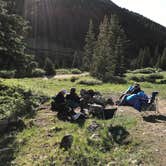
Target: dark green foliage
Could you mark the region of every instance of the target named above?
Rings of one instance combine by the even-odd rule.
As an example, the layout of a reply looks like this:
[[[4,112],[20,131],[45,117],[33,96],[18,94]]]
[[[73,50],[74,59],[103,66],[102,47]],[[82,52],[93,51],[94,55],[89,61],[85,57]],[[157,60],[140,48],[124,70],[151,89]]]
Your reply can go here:
[[[44,68],[46,72],[46,75],[51,76],[55,75],[56,73],[54,65],[50,59],[48,58],[46,58]]]
[[[160,84],[166,84],[166,79],[163,79],[158,82]]]
[[[44,100],[42,99],[46,100],[45,99],[39,96],[33,95],[31,91],[27,91],[17,87],[9,87],[5,85],[2,83],[0,83],[0,119],[7,118],[11,116],[19,116],[27,114],[27,115],[32,113],[32,112],[36,110],[34,109]]]
[[[160,72],[160,70],[156,68],[152,68],[148,67],[149,68],[137,69],[130,72],[133,73],[137,73],[148,74],[157,73],[155,72]]]
[[[33,70],[33,68],[37,66],[37,65],[36,61],[35,63],[32,56],[28,55],[25,54],[25,46],[24,37],[27,31],[28,27],[27,23],[22,17],[15,14],[9,14],[8,10],[7,10],[1,5],[0,6],[0,24],[4,26],[0,26],[0,70],[15,70],[15,76],[18,77],[30,76],[31,74],[31,70]],[[3,3],[4,2],[0,1],[1,4]]]
[[[96,77],[102,80],[104,79],[104,77],[105,73],[109,71],[107,68],[109,66],[107,65],[109,61],[108,60],[109,57],[111,52],[110,45],[110,26],[109,19],[105,16],[103,21],[100,26],[100,32],[98,36],[98,40],[97,40],[93,55],[91,68],[90,71],[91,75]]]
[[[32,77],[41,77],[45,76],[46,73],[45,70],[39,68],[35,68],[32,72],[31,78]]]
[[[91,67],[91,63],[94,49],[95,43],[95,37],[93,24],[92,20],[90,20],[89,27],[89,29],[85,38],[84,54],[83,60],[82,64],[83,62],[83,70],[88,71],[89,71]]]
[[[15,76],[16,71],[14,70],[1,70],[0,73],[0,77],[5,78],[14,78]]]
[[[74,82],[80,78],[77,77],[73,77],[75,76],[71,77],[70,81],[73,82]]]
[[[129,77],[129,79],[137,82],[147,82],[156,83],[156,80],[159,79],[163,79],[164,77],[164,76],[158,73],[154,73],[150,74],[146,73],[146,75],[143,75],[138,73],[138,75],[134,70],[133,74],[135,75]],[[141,69],[140,70],[141,72]],[[143,69],[142,70],[143,72]]]
[[[111,80],[113,76],[122,76],[125,71],[125,58],[124,60],[125,53],[126,37],[124,32],[122,28],[120,27],[118,19],[116,15],[112,15],[110,22],[109,20],[106,16],[100,26],[100,31],[96,45],[94,51],[92,62],[91,72],[90,72],[92,76],[94,76],[101,80],[106,81]]]
[[[90,85],[101,85],[102,83],[102,81],[95,79],[89,78],[91,79],[88,78],[84,78],[86,79],[82,79],[78,80],[77,84]]]
[[[164,48],[160,61],[160,68],[164,70],[166,70],[166,48]]]
[[[109,79],[105,78],[106,80],[103,81],[105,82],[111,82],[117,84],[126,84],[127,82],[125,79],[125,78],[118,76],[111,76],[113,77],[109,77],[107,78]]]
[[[81,74],[82,72],[82,71],[76,68],[75,69],[71,69],[71,73],[74,74]]]

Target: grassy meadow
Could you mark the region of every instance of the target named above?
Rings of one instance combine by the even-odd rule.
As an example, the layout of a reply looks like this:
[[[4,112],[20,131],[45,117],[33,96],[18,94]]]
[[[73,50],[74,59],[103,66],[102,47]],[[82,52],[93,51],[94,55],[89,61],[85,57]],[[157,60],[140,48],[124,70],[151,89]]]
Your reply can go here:
[[[127,113],[123,112],[116,115],[113,119],[107,120],[101,120],[93,118],[87,119],[83,124],[77,123],[73,123],[61,121],[57,118],[56,113],[49,110],[50,102],[45,103],[46,108],[42,108],[32,117],[22,117],[23,120],[26,127],[20,131],[5,133],[0,137],[0,149],[9,147],[9,149],[0,152],[0,165],[35,166],[91,166],[96,165],[100,166],[107,165],[109,166],[114,165],[120,166],[150,165],[157,165],[159,158],[155,158],[155,156],[151,142],[148,137],[145,142],[146,136],[141,136],[143,131],[142,118],[136,111]],[[35,93],[45,95],[49,97],[53,96],[59,91],[64,88],[69,91],[71,87],[76,87],[78,92],[83,88],[96,90],[106,95],[112,96],[115,99],[135,81],[129,79],[133,73],[129,73],[125,76],[129,83],[123,84],[101,83],[89,76],[80,76],[76,78],[71,77],[65,78],[34,78],[12,79],[1,79],[1,82],[6,85],[11,87],[18,86],[27,90],[31,90]],[[144,91],[149,94],[153,91],[160,91],[160,99],[166,99],[166,84],[162,84],[146,82],[140,82],[141,86]],[[74,138],[72,147],[67,151],[60,149],[59,144],[65,134],[71,134]],[[95,121],[100,127],[93,132],[88,130],[89,126]],[[80,80],[84,80],[86,82],[93,82],[93,85],[89,85],[79,84]],[[109,131],[110,127],[115,128],[115,135],[109,135]],[[162,71],[163,79],[166,79],[166,73]],[[140,73],[133,75],[139,77]],[[127,132],[127,137],[124,136]],[[118,142],[119,139],[121,143]]]

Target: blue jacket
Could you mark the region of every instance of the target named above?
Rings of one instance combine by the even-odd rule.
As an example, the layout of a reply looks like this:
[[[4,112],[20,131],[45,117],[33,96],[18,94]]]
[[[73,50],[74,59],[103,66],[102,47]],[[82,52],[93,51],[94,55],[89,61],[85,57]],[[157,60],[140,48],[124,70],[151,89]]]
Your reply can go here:
[[[132,106],[139,111],[141,111],[142,104],[143,105],[148,103],[148,96],[142,91],[138,92],[137,94],[133,94],[126,97],[126,100],[128,104]]]

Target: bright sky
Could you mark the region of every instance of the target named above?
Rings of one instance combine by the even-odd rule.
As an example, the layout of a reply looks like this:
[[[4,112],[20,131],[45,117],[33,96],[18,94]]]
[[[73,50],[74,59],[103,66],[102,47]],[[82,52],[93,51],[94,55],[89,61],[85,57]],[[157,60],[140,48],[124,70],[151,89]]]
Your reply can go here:
[[[111,0],[115,3],[119,6],[120,6],[129,10],[133,11],[142,15],[160,24],[165,26],[166,28],[166,0]]]

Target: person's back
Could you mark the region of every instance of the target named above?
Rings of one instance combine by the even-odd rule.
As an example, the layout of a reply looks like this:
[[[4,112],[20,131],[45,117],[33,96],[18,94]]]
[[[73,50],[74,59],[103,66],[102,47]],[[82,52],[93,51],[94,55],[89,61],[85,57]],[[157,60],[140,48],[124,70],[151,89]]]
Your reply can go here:
[[[62,92],[60,92],[54,97],[53,98],[55,102],[56,103],[60,104],[61,103],[65,103],[65,98]]]
[[[80,102],[80,97],[77,95],[76,90],[75,88],[71,88],[70,92],[71,93],[66,96],[66,100],[69,106],[73,108],[78,107]]]

